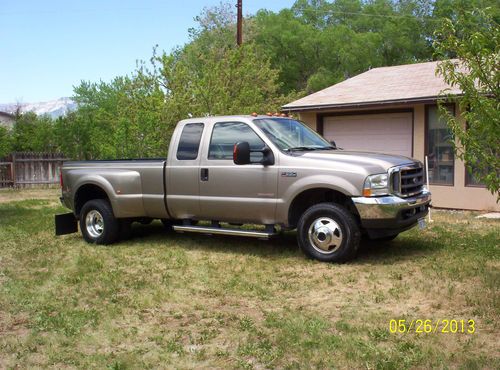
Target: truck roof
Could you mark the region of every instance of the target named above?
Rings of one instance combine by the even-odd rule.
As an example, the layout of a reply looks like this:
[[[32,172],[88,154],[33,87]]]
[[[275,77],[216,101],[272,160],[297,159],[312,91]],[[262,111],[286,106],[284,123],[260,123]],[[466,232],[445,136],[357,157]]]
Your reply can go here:
[[[265,119],[282,118],[287,118],[291,119],[294,117],[284,116],[278,116],[265,114],[257,115],[249,114],[251,115],[233,115],[217,116],[195,117],[184,119],[180,121],[180,123],[189,122],[198,122],[201,120],[220,120],[227,121],[225,120],[244,119],[250,119],[248,120],[256,119],[260,119],[267,118]]]

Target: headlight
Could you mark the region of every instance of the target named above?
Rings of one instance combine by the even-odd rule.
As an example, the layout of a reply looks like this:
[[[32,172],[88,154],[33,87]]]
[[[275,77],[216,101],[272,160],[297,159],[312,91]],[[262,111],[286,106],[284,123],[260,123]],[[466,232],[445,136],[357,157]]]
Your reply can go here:
[[[372,196],[385,195],[389,194],[388,185],[388,174],[377,174],[375,175],[371,175],[367,177],[364,183],[363,192],[363,196],[368,197]]]

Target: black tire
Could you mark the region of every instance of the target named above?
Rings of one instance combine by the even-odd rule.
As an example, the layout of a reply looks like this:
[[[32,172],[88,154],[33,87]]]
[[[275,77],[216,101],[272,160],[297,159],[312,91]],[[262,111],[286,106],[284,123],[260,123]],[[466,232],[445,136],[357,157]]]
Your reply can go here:
[[[308,257],[325,262],[345,262],[354,258],[359,247],[361,236],[360,230],[357,222],[355,218],[351,213],[341,206],[329,203],[321,203],[311,207],[305,211],[298,222],[297,233],[298,244],[301,249]],[[311,229],[311,237],[308,236]]]
[[[95,199],[86,202],[82,208],[80,215],[80,229],[85,240],[90,243],[105,245],[110,244],[117,240],[120,226],[119,222],[114,216],[111,206],[107,200],[101,199]],[[89,215],[89,227],[87,227],[87,218]]]

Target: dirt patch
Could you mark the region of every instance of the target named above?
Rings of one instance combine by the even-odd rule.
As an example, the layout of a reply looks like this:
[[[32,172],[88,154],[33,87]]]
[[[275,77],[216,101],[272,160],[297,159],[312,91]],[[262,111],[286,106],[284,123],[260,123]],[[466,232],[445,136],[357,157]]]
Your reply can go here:
[[[18,337],[18,338],[27,336],[29,332],[28,325],[28,316],[23,314],[13,315],[0,311],[0,337],[13,336]]]

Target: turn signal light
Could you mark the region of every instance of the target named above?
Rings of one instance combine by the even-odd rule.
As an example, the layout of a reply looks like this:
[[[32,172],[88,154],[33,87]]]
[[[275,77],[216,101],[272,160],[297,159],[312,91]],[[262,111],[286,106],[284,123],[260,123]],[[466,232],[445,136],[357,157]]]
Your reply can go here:
[[[372,195],[371,191],[372,190],[368,188],[364,188],[363,191],[363,196],[366,197],[370,197]]]

